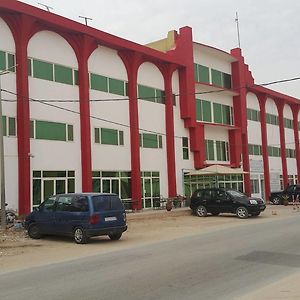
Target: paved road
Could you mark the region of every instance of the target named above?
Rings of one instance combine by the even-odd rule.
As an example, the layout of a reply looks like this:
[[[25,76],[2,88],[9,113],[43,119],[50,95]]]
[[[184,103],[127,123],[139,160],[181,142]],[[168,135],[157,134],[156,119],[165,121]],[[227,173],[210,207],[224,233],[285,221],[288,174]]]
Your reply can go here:
[[[183,300],[196,299],[233,299],[294,273],[299,272],[300,264],[300,216],[286,218],[257,225],[253,219],[245,220],[245,224],[232,228],[211,230],[203,234],[182,238],[167,242],[161,242],[154,245],[96,256],[10,273],[4,273],[0,275],[0,298],[4,300],[31,299],[55,300],[96,299],[128,300],[177,299]]]

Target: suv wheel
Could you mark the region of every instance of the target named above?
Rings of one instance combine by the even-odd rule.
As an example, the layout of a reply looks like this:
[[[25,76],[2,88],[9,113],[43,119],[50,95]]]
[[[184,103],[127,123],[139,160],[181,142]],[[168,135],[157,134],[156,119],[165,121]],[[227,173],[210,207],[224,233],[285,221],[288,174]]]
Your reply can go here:
[[[28,234],[30,238],[35,239],[39,239],[43,236],[42,235],[39,228],[37,224],[33,223],[31,223],[28,228]]]
[[[277,196],[273,198],[271,202],[275,205],[279,205],[281,203],[281,199]]]
[[[111,240],[119,240],[121,238],[122,234],[122,231],[121,233],[117,233],[111,234],[108,235]]]
[[[199,217],[206,217],[207,215],[207,210],[204,206],[200,205],[199,205],[196,210],[196,215]]]
[[[88,238],[84,230],[80,227],[76,227],[74,231],[74,241],[78,244],[86,244],[88,242]]]
[[[236,211],[237,218],[238,216],[240,219],[244,219],[248,218],[249,214],[247,209],[245,207],[241,206],[242,207],[238,207]]]

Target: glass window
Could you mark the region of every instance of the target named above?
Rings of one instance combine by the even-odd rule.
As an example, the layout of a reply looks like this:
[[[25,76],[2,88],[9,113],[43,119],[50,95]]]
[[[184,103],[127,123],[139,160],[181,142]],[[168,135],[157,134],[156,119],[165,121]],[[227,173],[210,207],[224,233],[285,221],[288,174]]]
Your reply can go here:
[[[214,122],[217,123],[222,123],[222,108],[221,104],[217,103],[213,103],[214,115]]]
[[[224,105],[222,105],[222,116],[223,122],[221,123],[226,124],[230,125],[231,123],[231,115],[230,106]]]
[[[101,144],[116,145],[118,145],[118,131],[114,129],[102,128],[101,129]]]
[[[189,151],[188,138],[186,137],[182,137],[182,144],[183,154],[183,158],[184,160],[188,160],[189,158]]]
[[[48,80],[53,81],[53,64],[33,59],[33,76],[36,78]]]
[[[212,121],[211,112],[211,102],[204,100],[202,100],[203,117],[203,121],[206,122],[210,122]]]
[[[165,92],[162,90],[157,89],[155,90],[156,94],[156,102],[158,103],[165,104]]]
[[[214,141],[212,140],[206,140],[206,160],[213,160],[215,159],[214,154]]]
[[[224,88],[231,89],[231,76],[230,74],[222,73],[223,85]]]
[[[15,68],[14,66],[16,65],[15,60],[15,55],[10,53],[8,53],[7,60],[8,64],[8,68],[10,68],[10,70],[8,71],[15,72]]]
[[[108,92],[108,78],[103,76],[91,73],[90,75],[90,79],[91,89],[106,92]]]
[[[9,117],[8,120],[9,121],[8,134],[10,136],[16,136],[16,129],[15,122],[15,118],[11,117]]]
[[[198,79],[197,81],[206,83],[210,83],[209,72],[209,68],[205,66],[202,65],[198,65]]]
[[[73,134],[73,125],[67,125],[68,129],[68,141],[73,141],[73,137],[74,139]]]
[[[100,129],[99,128],[95,128],[94,130],[95,136],[95,143],[100,143]]]
[[[109,93],[120,95],[125,95],[124,85],[124,81],[119,80],[115,79],[109,78]]]
[[[158,148],[158,142],[157,135],[153,134],[145,133],[142,134],[142,139],[143,147],[146,148]]]
[[[196,99],[196,120],[201,121],[202,121],[202,103],[200,102],[203,102],[199,99]]]
[[[7,120],[6,116],[2,116],[2,124],[3,132],[3,136],[7,136]]]
[[[41,206],[40,205],[42,211],[54,211],[55,207],[55,199],[57,198],[53,197],[50,197],[42,203]]]
[[[36,120],[35,124],[36,128],[36,139],[54,140],[61,141],[66,141],[66,125],[67,124],[44,121],[40,121]]]
[[[71,68],[59,65],[54,65],[55,79],[56,82],[63,83],[71,85],[73,85],[73,71]]]
[[[6,68],[6,53],[2,51],[0,51],[0,68],[1,70],[5,70]]]
[[[212,79],[212,84],[218,86],[222,86],[222,76],[220,71],[213,69],[211,69]]]
[[[79,75],[78,70],[73,70],[73,76],[74,80],[73,84],[75,85],[79,85]]]
[[[194,78],[195,82],[199,82],[198,71],[198,65],[196,64],[194,64]]]
[[[153,88],[141,85],[138,85],[138,97],[141,99],[149,101],[155,102],[155,97],[156,97],[155,93],[155,89]]]

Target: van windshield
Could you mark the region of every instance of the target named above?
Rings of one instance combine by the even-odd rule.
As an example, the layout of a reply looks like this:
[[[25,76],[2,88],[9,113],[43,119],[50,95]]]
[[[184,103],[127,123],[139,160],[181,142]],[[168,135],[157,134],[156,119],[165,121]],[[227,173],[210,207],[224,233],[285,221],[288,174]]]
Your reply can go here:
[[[92,201],[95,213],[96,212],[111,210],[122,210],[125,208],[124,207],[117,195],[97,195],[99,196],[94,196],[92,197]]]

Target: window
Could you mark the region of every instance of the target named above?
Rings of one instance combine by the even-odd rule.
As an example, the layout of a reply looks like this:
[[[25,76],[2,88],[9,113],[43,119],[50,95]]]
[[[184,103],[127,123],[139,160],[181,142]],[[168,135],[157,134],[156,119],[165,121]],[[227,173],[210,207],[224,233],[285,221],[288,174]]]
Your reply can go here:
[[[272,114],[266,113],[266,123],[273,125],[277,125],[279,124],[278,117],[278,116]]]
[[[217,123],[222,123],[222,105],[218,103],[213,103],[214,117],[214,122]]]
[[[233,125],[233,111],[231,106],[230,108],[230,106],[217,103],[213,103],[214,118],[214,122],[217,123],[229,125]]]
[[[208,84],[210,83],[209,68],[205,66],[201,65],[198,65],[198,70],[197,68],[198,74],[198,81],[201,82],[208,83]]]
[[[218,86],[222,86],[222,73],[220,71],[213,69],[211,69],[212,83],[214,85]]]
[[[212,120],[211,113],[211,102],[204,100],[196,99],[196,117],[198,121],[209,122],[213,121]]]
[[[123,131],[115,130],[117,129],[101,128],[96,128],[94,129],[95,139],[95,143],[107,145],[124,145],[124,135]]]
[[[228,143],[224,141],[216,141],[216,145],[217,161],[228,161],[229,159],[229,154]]]
[[[257,179],[252,179],[250,180],[251,182],[251,192],[252,194],[256,194],[260,193],[259,188],[259,180]]]
[[[90,76],[90,81],[91,89],[106,92],[108,92],[108,78],[103,76],[91,73]]]
[[[109,78],[109,93],[120,95],[125,95],[125,92],[124,81],[119,80],[115,79]]]
[[[188,160],[189,158],[189,145],[188,138],[186,137],[182,137],[182,144],[183,154],[183,158],[184,160]]]
[[[231,75],[226,73],[222,73],[222,85],[224,88],[231,89],[232,86],[231,81]]]
[[[3,135],[4,136],[16,136],[16,126],[15,122],[17,120],[13,117],[2,116]]]
[[[155,96],[156,98],[155,89],[153,88],[142,85],[138,85],[138,97],[144,100],[155,102]]]
[[[289,129],[293,129],[293,120],[285,118],[284,119],[284,127]]]
[[[206,160],[215,160],[214,149],[214,141],[212,140],[205,140],[206,148]]]
[[[160,135],[153,134],[147,133],[143,133],[141,134],[140,135],[140,146],[144,148],[162,148],[162,136]]]
[[[256,121],[259,122],[260,120],[260,112],[256,110],[247,108],[247,119],[252,121]]]
[[[59,65],[54,65],[55,78],[55,82],[63,83],[66,84],[73,85],[73,72],[72,68],[67,67]]]
[[[41,79],[53,81],[53,64],[46,62],[41,61],[39,60],[33,59],[33,77]]]
[[[53,122],[47,121],[35,120],[31,120],[30,123],[30,138],[45,140],[67,141],[74,141],[73,125],[62,123]],[[12,128],[13,130],[13,125]]]
[[[15,68],[14,66],[16,65],[15,60],[15,55],[10,53],[8,53],[7,56],[7,66],[9,69],[9,71],[14,72],[15,72]]]
[[[1,70],[5,70],[6,68],[6,53],[2,51],[0,51],[0,68]]]

